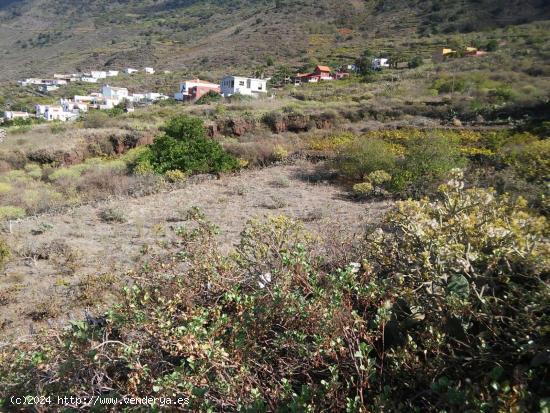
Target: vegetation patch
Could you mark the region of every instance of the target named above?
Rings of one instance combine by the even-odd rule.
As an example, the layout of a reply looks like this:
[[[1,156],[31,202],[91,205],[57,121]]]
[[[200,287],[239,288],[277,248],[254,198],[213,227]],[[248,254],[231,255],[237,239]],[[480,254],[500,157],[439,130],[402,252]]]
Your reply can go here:
[[[342,268],[328,266],[329,258],[317,252],[316,239],[305,231],[300,223],[285,217],[272,217],[264,221],[249,221],[234,252],[227,256],[217,250],[215,239],[217,229],[196,209],[190,210],[185,225],[178,229],[183,253],[169,259],[150,262],[144,278],[126,292],[123,304],[109,311],[100,322],[77,321],[60,337],[41,337],[13,348],[1,348],[0,401],[10,407],[10,397],[28,394],[63,396],[75,393],[106,396],[104,390],[108,379],[110,396],[169,396],[175,392],[189,398],[191,410],[271,411],[275,409],[357,411],[367,409],[397,411],[537,409],[544,404],[545,372],[544,306],[549,297],[543,274],[548,266],[547,221],[527,211],[524,202],[481,189],[464,190],[458,171],[433,200],[403,201],[387,216],[386,229],[368,233],[364,245],[358,245],[353,260]],[[186,268],[185,275],[171,268]]]
[[[192,173],[228,172],[239,168],[239,164],[236,158],[225,152],[219,143],[207,137],[202,119],[180,116],[169,121],[163,129],[164,134],[156,138],[154,142],[147,151],[142,154],[137,166],[138,169],[151,169],[159,174],[174,170]]]

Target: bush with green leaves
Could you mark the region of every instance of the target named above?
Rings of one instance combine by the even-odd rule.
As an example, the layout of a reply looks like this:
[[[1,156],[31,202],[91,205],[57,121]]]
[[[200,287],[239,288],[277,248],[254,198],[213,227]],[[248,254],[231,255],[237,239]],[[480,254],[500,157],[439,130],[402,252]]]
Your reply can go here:
[[[221,100],[222,96],[218,92],[214,91],[209,91],[209,92],[200,97],[195,103],[198,105],[202,105],[207,104],[218,102]]]
[[[540,183],[548,182],[550,178],[550,140],[546,139],[544,140],[532,140],[529,142],[517,142],[517,140],[512,140],[501,149],[500,153],[505,163],[509,164],[517,171],[519,175],[531,182]]]
[[[169,171],[176,170],[191,173],[212,173],[233,171],[239,168],[238,160],[226,152],[218,142],[207,137],[203,122],[200,118],[194,118],[183,115],[171,119],[163,128],[163,134],[155,139],[149,150],[142,152],[135,168],[149,170],[150,167],[155,172],[164,174]]]
[[[355,196],[360,197],[366,197],[374,192],[374,188],[371,182],[362,182],[354,185],[353,186],[353,192]]]
[[[5,266],[6,265],[11,254],[10,250],[7,244],[4,240],[0,238],[0,270],[2,270]]]
[[[367,178],[369,173],[379,170],[389,171],[391,173],[396,168],[397,158],[392,145],[380,139],[362,139],[358,138],[344,145],[339,151],[334,166],[344,175],[349,178],[358,180]]]
[[[547,283],[549,263],[548,224],[544,218],[532,215],[521,201],[480,189],[464,190],[459,174],[442,187],[438,199],[402,202],[387,216],[385,228],[368,233],[365,244],[353,249],[357,259],[340,269],[332,266],[317,238],[308,234],[300,223],[285,217],[249,221],[242,234],[234,252],[224,256],[216,246],[217,229],[196,209],[190,210],[182,227],[177,229],[182,249],[175,257],[156,256],[138,275],[123,302],[106,313],[100,322],[75,321],[65,332],[50,332],[28,341],[0,348],[0,407],[11,410],[11,396],[32,396],[171,397],[178,395],[189,398],[188,411],[284,411],[462,411],[542,411],[548,387],[547,307],[550,297]],[[143,406],[127,406],[127,411],[141,411]],[[65,406],[48,406],[60,412]]]
[[[439,134],[433,134],[426,137],[414,137],[408,140],[405,145],[406,149],[405,156],[399,160],[399,164],[393,174],[393,179],[391,185],[394,191],[404,191],[418,195],[433,192],[433,187],[438,185],[448,174],[452,169],[464,167],[467,162],[461,152],[460,143],[459,139],[454,136]]]

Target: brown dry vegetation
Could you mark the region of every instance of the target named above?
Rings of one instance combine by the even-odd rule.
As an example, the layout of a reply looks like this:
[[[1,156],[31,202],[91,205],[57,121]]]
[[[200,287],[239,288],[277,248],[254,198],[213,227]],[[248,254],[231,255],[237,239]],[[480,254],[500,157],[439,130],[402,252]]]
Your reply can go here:
[[[84,308],[96,311],[112,300],[122,284],[128,282],[127,271],[147,268],[147,261],[159,253],[165,254],[177,249],[177,237],[174,231],[182,222],[185,211],[194,206],[201,208],[221,229],[220,243],[226,251],[236,239],[244,224],[249,218],[282,213],[304,221],[309,229],[319,234],[332,233],[332,242],[361,234],[366,224],[376,222],[388,206],[388,202],[375,202],[367,205],[354,202],[340,189],[325,182],[308,182],[307,177],[316,173],[315,165],[302,161],[294,165],[269,167],[264,169],[247,171],[217,180],[209,178],[204,182],[190,183],[184,188],[137,198],[118,198],[108,202],[78,207],[61,214],[46,214],[21,220],[13,225],[12,233],[4,235],[14,255],[0,279],[2,333],[9,336],[13,334],[21,335],[48,325],[65,323],[69,320],[81,318]],[[107,209],[122,216],[123,220],[106,220],[101,218]]]

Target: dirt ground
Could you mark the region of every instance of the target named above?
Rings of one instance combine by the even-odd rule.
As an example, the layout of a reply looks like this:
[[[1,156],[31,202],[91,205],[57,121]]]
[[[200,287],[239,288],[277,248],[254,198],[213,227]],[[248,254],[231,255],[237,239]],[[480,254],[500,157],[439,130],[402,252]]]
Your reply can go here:
[[[12,233],[3,235],[14,252],[14,257],[0,276],[0,337],[10,338],[27,336],[43,328],[66,323],[72,319],[82,318],[85,311],[98,312],[116,298],[114,292],[119,291],[126,272],[146,263],[151,254],[170,252],[171,242],[176,239],[174,230],[181,225],[184,214],[191,207],[199,207],[211,221],[220,227],[219,241],[225,250],[229,251],[249,218],[285,214],[302,220],[312,232],[332,230],[362,234],[366,224],[378,221],[390,205],[386,202],[359,203],[349,198],[343,189],[315,177],[315,166],[303,160],[293,165],[275,166],[268,168],[243,172],[238,175],[188,184],[184,188],[139,198],[115,199],[107,202],[79,207],[58,215],[48,214],[22,220],[12,225]],[[108,221],[100,215],[106,211],[111,212],[112,220]]]

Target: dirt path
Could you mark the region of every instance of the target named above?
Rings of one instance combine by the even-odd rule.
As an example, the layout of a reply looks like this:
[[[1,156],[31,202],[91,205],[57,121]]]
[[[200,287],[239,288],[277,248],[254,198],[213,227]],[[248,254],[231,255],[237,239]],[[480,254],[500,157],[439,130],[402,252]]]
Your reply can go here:
[[[110,291],[118,291],[124,273],[142,264],[153,254],[169,251],[171,242],[176,237],[174,232],[186,211],[193,206],[201,208],[209,219],[221,228],[220,242],[225,249],[229,250],[248,219],[273,214],[283,214],[302,219],[310,230],[317,232],[335,225],[342,231],[361,232],[366,223],[377,221],[388,207],[386,202],[363,204],[349,200],[341,189],[326,182],[309,182],[303,176],[314,175],[314,165],[303,162],[295,165],[279,166],[244,172],[239,175],[189,185],[182,189],[140,198],[119,199],[93,206],[82,206],[61,215],[44,215],[24,220],[14,226],[12,234],[5,237],[17,254],[0,277],[0,335],[21,337],[39,329],[82,316],[85,309],[97,310],[113,299]],[[98,215],[108,208],[123,214],[124,222],[105,222]]]

